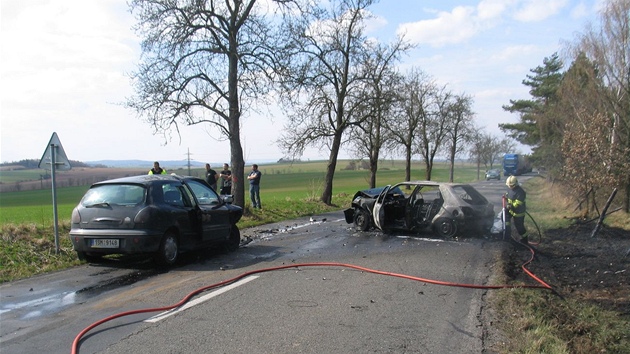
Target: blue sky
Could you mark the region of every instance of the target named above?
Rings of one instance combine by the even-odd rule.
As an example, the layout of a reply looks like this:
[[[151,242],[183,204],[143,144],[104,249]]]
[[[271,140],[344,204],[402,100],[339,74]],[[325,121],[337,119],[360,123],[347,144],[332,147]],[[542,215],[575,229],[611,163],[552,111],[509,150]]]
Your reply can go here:
[[[69,159],[82,161],[138,159],[147,160],[185,160],[189,150],[193,160],[215,163],[229,162],[229,143],[218,139],[216,133],[201,125],[181,128],[181,141],[174,131],[171,141],[153,133],[150,126],[136,118],[135,113],[119,105],[133,93],[127,74],[134,69],[140,55],[139,40],[131,29],[134,23],[124,0],[3,0],[0,5],[0,162],[40,159],[53,132],[57,133]],[[529,98],[528,89],[522,83],[529,71],[555,52],[562,54],[564,43],[572,41],[577,32],[582,32],[588,22],[596,21],[600,0],[473,0],[469,1],[419,0],[382,0],[372,8],[376,19],[370,23],[368,35],[390,42],[397,33],[405,33],[405,38],[418,46],[404,56],[400,66],[402,73],[415,65],[456,93],[472,95],[478,124],[494,135],[502,136],[497,124],[517,121],[518,117],[501,109],[511,99]],[[246,162],[275,161],[283,155],[274,143],[284,119],[278,114],[272,118],[252,115],[243,119],[243,142]],[[312,148],[303,159],[326,159],[329,155]],[[341,157],[353,157],[344,152]]]

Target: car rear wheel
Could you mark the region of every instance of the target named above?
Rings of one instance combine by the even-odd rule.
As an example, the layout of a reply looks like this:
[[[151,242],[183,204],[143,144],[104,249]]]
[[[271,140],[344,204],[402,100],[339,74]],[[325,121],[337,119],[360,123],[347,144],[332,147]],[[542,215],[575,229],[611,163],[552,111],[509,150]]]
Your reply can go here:
[[[164,236],[160,245],[159,249],[154,258],[157,263],[161,265],[167,266],[171,266],[177,261],[179,254],[178,242],[177,235],[172,232],[167,232]]]
[[[358,230],[363,231],[367,231],[370,227],[370,216],[368,212],[362,209],[357,209],[355,210],[354,217],[354,224]]]
[[[434,229],[437,234],[442,237],[453,237],[457,232],[457,226],[454,220],[447,218],[438,218],[434,224]]]
[[[232,225],[230,230],[230,234],[228,239],[225,245],[227,251],[230,252],[236,251],[239,247],[241,238],[239,229],[236,225]]]

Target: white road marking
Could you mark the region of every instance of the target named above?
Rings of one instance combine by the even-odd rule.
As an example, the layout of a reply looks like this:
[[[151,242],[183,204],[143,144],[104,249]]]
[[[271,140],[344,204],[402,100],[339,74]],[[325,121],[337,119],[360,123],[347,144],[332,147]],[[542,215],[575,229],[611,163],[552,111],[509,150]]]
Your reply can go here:
[[[204,302],[212,298],[253,280],[254,280],[260,276],[249,276],[245,278],[207,294],[198,298],[188,302],[182,306],[162,313],[154,316],[144,321],[145,322],[153,323],[157,322],[177,313]]]

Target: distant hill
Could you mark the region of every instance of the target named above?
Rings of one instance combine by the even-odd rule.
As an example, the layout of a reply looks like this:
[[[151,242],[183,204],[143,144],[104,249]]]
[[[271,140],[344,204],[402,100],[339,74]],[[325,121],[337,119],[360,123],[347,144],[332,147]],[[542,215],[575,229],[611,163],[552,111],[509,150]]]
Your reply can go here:
[[[137,160],[99,160],[97,161],[86,161],[85,164],[92,166],[103,166],[117,168],[146,168],[147,170],[153,167],[153,161]],[[167,169],[167,170],[172,169],[188,167],[188,160],[168,160],[164,161],[160,160],[159,162],[161,166]],[[194,161],[190,161],[190,167],[195,168],[205,167],[205,162]]]
[[[138,168],[147,170],[153,167],[153,161],[143,160],[107,160],[83,161],[69,160],[72,169],[85,167],[108,168]],[[33,159],[27,159],[18,161],[0,163],[0,170],[22,170],[39,169],[38,165],[41,160]],[[159,160],[160,165],[168,170],[175,169],[187,168],[189,163],[191,168],[204,168],[206,162],[181,160]],[[246,161],[246,164],[256,163],[261,164],[283,163],[302,162],[298,159],[292,161],[284,159],[276,160],[262,160]],[[223,167],[223,162],[209,162],[215,169]]]

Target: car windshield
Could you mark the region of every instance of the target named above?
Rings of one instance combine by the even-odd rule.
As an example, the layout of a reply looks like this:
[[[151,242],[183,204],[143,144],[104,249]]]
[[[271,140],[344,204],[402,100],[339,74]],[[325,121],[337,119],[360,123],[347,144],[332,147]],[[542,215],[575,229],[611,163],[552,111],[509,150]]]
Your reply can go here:
[[[193,192],[197,200],[200,205],[214,205],[219,204],[219,197],[213,189],[206,185],[190,179],[187,183],[190,188]]]
[[[386,187],[387,189],[387,186],[383,187],[378,187],[361,191],[361,193],[366,194],[366,195],[375,197],[381,194]],[[398,187],[390,188],[387,193],[390,195],[400,194],[401,195],[403,194],[402,190],[397,186]]]
[[[106,184],[95,186],[89,189],[80,203],[85,207],[92,207],[114,205],[121,205],[130,206],[140,204],[145,200],[146,190],[143,186],[130,184]]]

